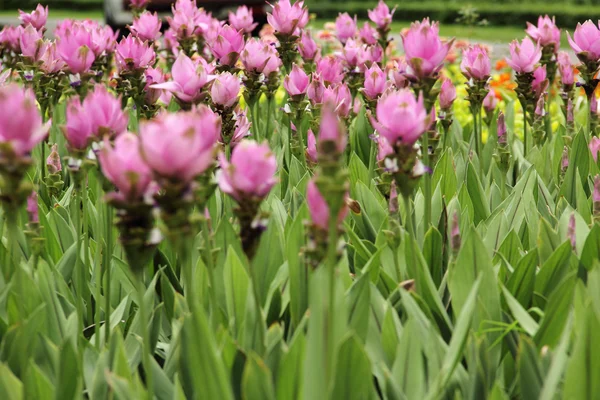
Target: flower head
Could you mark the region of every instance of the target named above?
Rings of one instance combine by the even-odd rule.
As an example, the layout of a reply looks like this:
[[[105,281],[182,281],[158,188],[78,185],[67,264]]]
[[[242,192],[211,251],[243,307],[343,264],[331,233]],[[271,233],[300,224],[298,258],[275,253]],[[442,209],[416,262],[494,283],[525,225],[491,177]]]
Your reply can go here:
[[[422,95],[417,100],[413,94],[408,88],[396,91],[391,91],[386,93],[379,99],[376,110],[376,119],[372,117],[371,121],[374,127],[392,146],[398,142],[408,145],[414,144],[419,137],[424,133],[427,127],[427,113],[424,107]]]
[[[206,63],[201,57],[196,63],[182,52],[180,52],[172,68],[171,74],[173,79],[172,81],[149,86],[155,89],[163,89],[171,92],[179,100],[185,103],[195,103],[201,100],[205,95],[202,91],[209,78]]]
[[[246,42],[244,49],[241,54],[240,59],[246,71],[260,74],[261,73],[267,75],[278,70],[282,63],[274,46],[272,46],[260,39],[252,38]]]
[[[304,30],[306,31],[302,31],[298,45],[298,50],[302,59],[306,61],[310,61],[315,59],[319,53],[319,48],[316,43],[311,36],[309,30]]]
[[[156,13],[152,13],[148,11],[145,11],[138,17],[134,19],[132,26],[129,26],[129,29],[133,35],[137,36],[140,40],[152,42],[157,39],[160,35],[161,21]]]
[[[309,20],[308,10],[303,7],[304,3],[303,1],[297,1],[292,5],[289,0],[279,0],[272,8],[272,12],[267,14],[267,21],[278,33],[286,35],[294,35],[298,36],[299,32],[306,26]]]
[[[67,66],[70,72],[74,74],[86,72],[90,69],[96,57],[92,49],[92,37],[90,33],[81,23],[74,24],[69,28],[67,28],[63,35],[58,38],[57,45],[57,49],[60,56]]]
[[[568,31],[567,35],[569,43],[574,52],[580,57],[592,61],[597,61],[600,57],[600,31],[596,25],[590,20],[588,20],[582,24],[578,23],[572,39]]]
[[[526,36],[520,44],[516,39],[510,45],[510,50],[511,58],[507,59],[507,63],[518,73],[528,73],[533,72],[534,68],[541,58],[541,51],[539,43],[534,44],[530,38]]]
[[[330,214],[329,207],[325,199],[320,192],[313,178],[308,182],[307,187],[306,199],[310,215],[313,222],[316,226],[323,230],[328,231]],[[341,223],[348,213],[348,209],[344,202],[343,208],[342,206],[337,217],[337,222]]]
[[[490,78],[491,64],[487,49],[481,45],[477,44],[476,45],[470,46],[463,51],[463,58],[460,67],[466,78],[481,81],[485,81]]]
[[[355,37],[357,29],[356,16],[353,18],[347,13],[340,13],[335,22],[337,34],[338,39],[344,44],[348,39]]]
[[[38,4],[35,10],[30,13],[22,12],[24,11],[19,10],[19,20],[21,20],[23,26],[27,26],[30,25],[37,30],[41,30],[46,25],[48,14],[48,6],[44,7],[40,4]]]
[[[229,109],[237,103],[241,85],[238,77],[230,73],[226,72],[217,75],[212,84],[211,89],[211,96],[213,103]]]
[[[437,22],[431,24],[428,18],[422,21],[413,23],[408,31],[402,35],[402,39],[407,63],[416,77],[421,78],[430,76],[438,72],[441,68],[451,46],[451,43],[442,42],[439,36],[439,28]]]
[[[246,33],[250,33],[256,28],[258,24],[254,23],[252,10],[245,6],[239,6],[235,12],[229,12],[228,20],[230,25],[237,31],[242,31]]]
[[[450,79],[445,78],[442,82],[439,99],[440,105],[441,110],[450,110],[456,98],[456,90]]]
[[[531,38],[542,46],[553,46],[555,50],[558,50],[560,43],[560,29],[556,25],[554,16],[551,18],[547,15],[543,16],[539,16],[537,26],[527,22],[527,27],[526,32]]]
[[[565,86],[570,86],[574,84],[574,72],[570,57],[568,53],[564,51],[560,51],[557,56],[557,60],[558,68],[560,72],[562,84]]]
[[[365,71],[365,78],[364,87],[362,92],[369,100],[374,100],[385,91],[387,84],[386,75],[381,69],[378,64],[373,64],[370,68]]]
[[[493,89],[490,89],[483,101],[483,105],[484,109],[488,112],[494,112],[497,106],[498,102],[498,100]]]
[[[241,32],[228,25],[225,25],[219,29],[215,38],[209,42],[209,46],[213,54],[220,64],[231,66],[235,65],[240,55],[244,48],[244,38]]]
[[[377,25],[380,30],[386,30],[392,22],[392,18],[395,11],[395,7],[391,12],[383,0],[380,0],[377,6],[372,10],[368,10],[368,16],[371,21]]]
[[[284,82],[284,87],[290,96],[295,97],[305,95],[307,90],[310,80],[308,76],[303,69],[294,64],[291,73],[285,77]]]
[[[116,62],[120,71],[138,70],[142,70],[153,66],[156,56],[154,49],[147,42],[143,42],[140,38],[130,35],[118,42],[116,49]]]

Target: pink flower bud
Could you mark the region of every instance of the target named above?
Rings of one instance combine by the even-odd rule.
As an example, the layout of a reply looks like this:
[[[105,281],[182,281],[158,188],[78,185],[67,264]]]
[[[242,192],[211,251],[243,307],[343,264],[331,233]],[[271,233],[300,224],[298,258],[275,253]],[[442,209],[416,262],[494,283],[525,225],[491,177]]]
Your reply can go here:
[[[454,102],[456,98],[456,90],[450,79],[444,78],[441,86],[439,100],[441,109],[446,111],[451,109]]]
[[[364,44],[371,45],[373,45],[377,43],[378,39],[378,35],[376,30],[367,22],[365,22],[363,26],[359,31],[359,36],[361,40]]]
[[[561,168],[563,173],[566,171],[569,165],[569,148],[566,146],[564,146],[561,160]]]
[[[109,93],[105,85],[96,85],[92,91],[88,93],[83,102],[83,106],[85,110],[85,117],[89,119],[93,136],[98,140],[102,140],[104,136],[114,137],[126,131],[128,122],[128,116],[121,108],[121,99]]]
[[[41,62],[40,69],[44,72],[48,74],[58,73],[67,67],[63,60],[59,57],[56,45],[56,43],[51,43],[46,47],[44,52],[39,60]]]
[[[92,49],[92,38],[90,32],[81,24],[73,24],[71,28],[67,29],[62,36],[60,36],[57,42],[57,49],[60,56],[66,64],[70,72],[74,74],[86,72],[89,70],[96,58]]]
[[[526,36],[520,44],[516,39],[510,45],[510,49],[511,58],[506,60],[510,67],[514,69],[516,73],[528,73],[533,72],[536,65],[541,60],[541,50],[539,44],[534,44],[530,38]]]
[[[567,113],[566,117],[567,123],[572,124],[574,121],[574,116],[573,103],[572,99],[568,99],[567,104]]]
[[[60,156],[58,152],[58,144],[52,144],[51,151],[46,161],[47,171],[48,169],[49,174],[56,174],[62,171],[62,168]]]
[[[491,64],[487,49],[481,45],[477,44],[476,45],[470,46],[463,51],[463,58],[460,66],[463,73],[467,79],[472,79],[478,81],[486,81],[489,79],[491,70]]]
[[[600,150],[600,138],[596,137],[592,137],[592,138],[589,144],[589,148],[592,154],[594,161],[597,162],[598,160],[598,153]]]
[[[390,12],[389,8],[383,0],[380,0],[377,6],[372,10],[368,10],[368,16],[371,21],[376,24],[378,28],[382,30],[386,30],[392,22],[392,18],[395,11],[395,8]]]
[[[427,113],[424,107],[422,95],[417,100],[413,94],[408,88],[396,91],[391,91],[384,93],[379,100],[376,109],[376,119],[371,117],[371,121],[374,127],[389,143],[393,145],[400,142],[406,145],[413,145],[424,132],[427,127]]]
[[[535,93],[536,97],[542,96],[545,92],[549,84],[546,71],[546,66],[538,66],[534,71],[534,78],[532,82],[532,88]]]
[[[211,86],[211,96],[213,103],[229,108],[237,103],[241,85],[238,77],[230,73],[227,72],[217,75]]]
[[[557,58],[558,68],[560,72],[562,84],[566,86],[574,85],[574,72],[570,57],[568,53],[564,51],[559,51]]]
[[[130,35],[128,37],[124,38],[117,44],[116,51],[116,61],[119,71],[140,70],[153,66],[156,56],[154,49],[147,43],[134,36]]]
[[[306,155],[308,159],[311,163],[316,164],[318,161],[318,155],[316,143],[316,139],[312,129],[309,129],[307,133],[307,146]]]
[[[298,45],[298,50],[302,59],[306,61],[310,61],[314,60],[317,56],[319,52],[319,48],[316,43],[311,36],[309,31],[302,31]]]
[[[292,97],[301,96],[305,94],[308,88],[310,81],[308,76],[303,69],[294,64],[291,73],[285,77],[284,82],[284,87],[288,93]]]
[[[275,47],[261,40],[255,38],[251,38],[246,43],[244,50],[242,51],[240,59],[246,71],[257,73],[263,73],[267,76],[271,73],[277,71],[282,64]]]
[[[236,30],[229,25],[225,25],[219,29],[218,34],[215,39],[210,42],[209,45],[212,52],[216,59],[223,65],[234,66],[244,48],[244,38],[241,32]]]
[[[242,31],[246,33],[250,33],[256,28],[258,24],[253,22],[253,14],[252,10],[245,6],[239,6],[234,14],[230,10],[228,19],[230,24],[234,29],[238,31]]]
[[[361,71],[363,71],[374,63],[381,63],[383,56],[383,49],[377,44],[373,45],[365,45],[361,47],[358,53],[358,66]]]
[[[111,27],[107,25],[103,26],[98,25],[90,29],[92,41],[92,50],[95,56],[99,57],[104,54],[114,54],[117,44],[117,40],[118,32],[114,32]]]
[[[307,96],[313,106],[323,103],[324,99],[325,91],[326,90],[323,81],[318,73],[313,73],[311,82],[308,87],[307,92]]]
[[[385,91],[387,84],[385,73],[381,69],[378,64],[373,64],[369,69],[365,71],[365,79],[363,93],[369,100],[374,100]]]
[[[536,107],[534,112],[536,116],[536,117],[541,118],[545,115],[545,101],[544,96],[540,96],[536,104]]]
[[[160,84],[165,82],[165,75],[160,68],[148,68],[144,71],[146,82],[144,89],[145,93],[145,102],[148,104],[155,104],[163,94],[163,90],[151,87],[156,84]]]
[[[453,214],[451,226],[451,245],[453,252],[457,253],[460,249],[461,243],[461,238],[459,222],[459,216],[456,210]]]
[[[355,69],[359,63],[359,56],[364,45],[362,45],[357,41],[353,39],[348,39],[345,44],[342,53],[338,54],[338,58],[345,63],[348,69],[351,70]]]
[[[483,106],[486,111],[491,113],[494,112],[497,106],[498,102],[498,100],[493,89],[490,89],[483,101]]]
[[[17,157],[25,156],[29,154],[35,146],[46,138],[50,126],[50,122],[43,125],[41,116],[37,106],[35,95],[30,89],[24,89],[16,84],[11,84],[0,87],[0,114],[0,143],[4,146],[8,146]]]
[[[567,36],[570,45],[574,52],[584,58],[591,61],[597,61],[600,57],[600,31],[596,25],[590,20],[588,20],[582,24],[578,23],[572,39],[568,31]]]
[[[204,105],[190,111],[174,113],[163,113],[153,120],[149,121],[143,121],[140,125],[140,133],[142,154],[145,161],[158,179],[166,178],[184,183],[188,183],[201,174],[214,162],[215,148],[221,132],[221,119]]]
[[[268,23],[273,27],[276,32],[287,35],[294,35],[298,36],[299,32],[306,26],[309,20],[308,10],[303,7],[304,3],[303,1],[299,1],[291,5],[290,0],[280,0],[271,8],[273,8],[272,12],[267,14]]]
[[[245,113],[244,113],[238,108],[235,112],[234,116],[235,122],[235,130],[230,143],[234,145],[238,143],[243,139],[251,134],[250,131],[251,124],[248,119]]]
[[[79,98],[73,98],[67,103],[66,114],[66,124],[63,131],[68,144],[67,146],[70,151],[81,151],[86,149],[93,139],[93,134],[91,122],[87,115],[87,111]]]
[[[553,46],[557,50],[560,45],[560,37],[561,31],[556,25],[554,17],[550,18],[547,14],[543,17],[539,15],[537,26],[527,22],[527,27],[526,32],[531,38],[542,46]]]
[[[377,144],[378,148],[377,161],[379,162],[383,161],[386,157],[394,153],[394,151],[390,144],[385,137],[381,137],[377,138]]]
[[[6,25],[0,32],[0,47],[6,48],[16,53],[20,53],[20,38],[22,34],[23,28],[22,26],[16,26]]]
[[[330,217],[329,206],[320,192],[316,184],[314,178],[308,182],[307,187],[306,199],[310,215],[313,222],[316,226],[326,231],[329,229],[329,219]],[[342,222],[348,213],[348,209],[344,201],[344,204],[337,217],[338,225]]]
[[[26,27],[30,25],[37,30],[43,29],[47,21],[48,13],[48,6],[44,7],[40,4],[38,4],[35,10],[30,13],[26,13],[18,9],[19,15],[19,20],[21,20],[23,26]]]
[[[234,198],[237,202],[242,202],[247,199],[264,199],[268,194],[276,182],[275,174],[277,170],[277,162],[267,143],[259,144],[256,142],[248,140],[242,140],[234,149],[231,156],[231,162],[228,162],[224,154],[220,155],[219,160],[221,169],[218,178],[219,187],[223,193],[227,194]]]
[[[335,22],[336,29],[338,38],[340,42],[345,43],[348,39],[353,38],[356,34],[357,26],[356,19],[356,15],[354,19],[347,13],[340,13]]]
[[[152,172],[140,154],[140,143],[138,137],[131,133],[127,132],[119,136],[112,146],[107,137],[104,141],[104,146],[99,153],[99,159],[101,168],[104,175],[110,182],[114,184],[120,194],[127,200],[139,200],[143,198],[149,185],[152,180]]]
[[[596,175],[594,178],[594,187],[593,192],[592,199],[594,203],[600,203],[600,175]]]
[[[501,111],[498,116],[497,123],[497,138],[498,144],[503,145],[507,144],[507,127],[505,121],[505,117],[504,115]]]
[[[145,9],[148,4],[149,4],[151,0],[130,0],[129,3],[129,4],[131,8],[140,10]]]
[[[403,59],[398,62],[394,62],[394,67],[390,71],[390,78],[394,83],[397,89],[402,89],[408,86],[409,82],[407,78],[407,65],[404,59]]]
[[[322,112],[319,134],[319,144],[329,141],[335,143],[338,153],[342,153],[345,149],[347,144],[347,137],[344,125],[343,125],[334,109],[335,104],[327,103]]]
[[[443,43],[439,36],[439,28],[437,22],[431,24],[428,18],[422,21],[413,23],[408,31],[402,35],[402,39],[407,63],[411,68],[415,76],[422,78],[431,76],[440,70],[451,46],[451,43]]]
[[[39,223],[39,215],[38,196],[37,192],[34,191],[28,196],[27,201],[27,207],[26,207],[29,219],[29,223]]]
[[[323,103],[329,103],[335,105],[335,110],[340,117],[346,118],[349,114],[353,104],[352,97],[351,93],[348,87],[345,83],[341,83],[326,88],[324,94],[323,99]]]
[[[339,60],[332,56],[326,56],[317,61],[316,71],[322,78],[327,86],[336,84],[341,83],[344,78],[343,66]]]
[[[151,88],[158,89],[163,89],[169,91],[174,94],[176,98],[185,103],[196,103],[204,97],[202,90],[208,81],[208,74],[206,68],[206,62],[200,58],[197,63],[193,61],[181,51],[172,67],[171,73],[173,81],[152,85]]]
[[[573,251],[576,251],[576,224],[575,215],[574,213],[570,215],[567,232],[567,236],[570,241]]]
[[[129,29],[133,35],[139,38],[140,40],[152,42],[160,37],[161,21],[156,13],[152,13],[148,11],[145,11],[138,17],[134,19],[132,26],[129,27]]]
[[[32,62],[38,61],[44,53],[49,44],[44,39],[41,33],[35,29],[32,25],[28,25],[22,32],[20,39],[20,46],[21,52],[24,57],[28,57]]]

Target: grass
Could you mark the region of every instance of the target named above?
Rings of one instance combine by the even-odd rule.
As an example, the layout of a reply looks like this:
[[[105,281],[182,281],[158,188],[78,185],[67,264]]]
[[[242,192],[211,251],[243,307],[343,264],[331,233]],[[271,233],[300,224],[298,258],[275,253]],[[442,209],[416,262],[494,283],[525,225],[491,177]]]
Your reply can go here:
[[[84,19],[88,18],[95,19],[103,19],[103,15],[104,15],[102,10],[77,10],[57,9],[49,8],[49,18],[54,19],[64,19],[68,18],[75,19]],[[9,18],[13,17],[16,18],[18,17],[18,10],[0,10],[0,18]]]

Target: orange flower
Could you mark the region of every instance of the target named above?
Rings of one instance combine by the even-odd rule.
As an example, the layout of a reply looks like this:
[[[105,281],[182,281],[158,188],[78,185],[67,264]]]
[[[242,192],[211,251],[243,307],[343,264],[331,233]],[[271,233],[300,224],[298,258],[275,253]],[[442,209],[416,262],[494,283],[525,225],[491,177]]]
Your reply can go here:
[[[508,67],[508,65],[505,59],[501,59],[496,62],[495,69],[499,71]]]

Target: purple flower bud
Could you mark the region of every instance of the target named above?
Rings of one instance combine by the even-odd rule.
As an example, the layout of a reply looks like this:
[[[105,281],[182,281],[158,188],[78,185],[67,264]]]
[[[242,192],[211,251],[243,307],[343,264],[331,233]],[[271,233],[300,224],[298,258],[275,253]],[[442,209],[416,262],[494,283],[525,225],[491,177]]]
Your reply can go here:
[[[577,250],[576,249],[576,224],[575,215],[573,212],[570,217],[568,226],[567,235],[570,241],[573,251]]]
[[[48,172],[51,174],[55,174],[62,171],[62,167],[58,150],[57,144],[53,144],[51,148],[51,151],[46,161]]]
[[[453,251],[454,252],[458,252],[460,248],[461,244],[461,237],[459,223],[459,216],[457,211],[455,211],[452,218],[451,227],[451,247]]]
[[[33,191],[30,195],[27,200],[27,211],[29,218],[29,222],[32,223],[39,223],[38,197],[38,196],[37,192]]]
[[[596,175],[594,179],[593,199],[593,202],[596,203],[600,203],[600,175]]]
[[[505,145],[507,142],[507,129],[504,115],[501,111],[498,116],[497,124],[497,128],[498,144]]]
[[[567,169],[569,165],[569,154],[568,147],[566,146],[564,146],[563,151],[561,162],[561,168],[564,173]]]
[[[545,101],[544,96],[540,96],[536,104],[535,113],[535,115],[539,118],[543,118],[543,117],[545,114]]]

